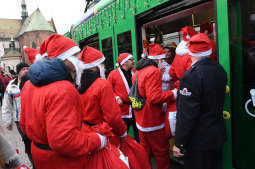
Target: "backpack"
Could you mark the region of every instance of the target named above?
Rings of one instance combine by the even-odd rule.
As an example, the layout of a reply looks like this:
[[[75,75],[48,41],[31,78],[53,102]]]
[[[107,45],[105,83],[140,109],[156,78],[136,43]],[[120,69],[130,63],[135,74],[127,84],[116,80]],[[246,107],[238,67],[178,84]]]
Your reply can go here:
[[[139,93],[138,86],[138,82],[137,73],[136,75],[136,79],[130,90],[129,94],[129,98],[131,102],[131,107],[135,110],[140,110],[144,107],[146,99],[142,98]]]

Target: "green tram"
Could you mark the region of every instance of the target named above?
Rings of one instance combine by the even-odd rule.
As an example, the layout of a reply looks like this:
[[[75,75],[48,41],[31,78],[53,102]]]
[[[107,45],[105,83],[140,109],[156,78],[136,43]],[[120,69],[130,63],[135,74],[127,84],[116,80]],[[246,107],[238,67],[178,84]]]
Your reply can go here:
[[[199,25],[205,22],[211,22],[214,26],[214,38],[217,43],[218,61],[224,67],[228,74],[228,90],[223,115],[226,123],[228,138],[224,148],[223,163],[225,169],[255,169],[255,161],[254,157],[255,153],[255,95],[253,89],[255,89],[255,0],[100,0],[94,0],[95,5],[90,7],[79,21],[72,26],[69,32],[64,35],[74,39],[81,48],[88,45],[101,50],[104,54],[106,58],[106,67],[108,71],[114,69],[119,53],[126,52],[132,53],[136,61],[140,59],[144,48],[144,40],[157,42],[166,45],[170,42],[175,42],[178,44],[181,40],[180,28],[187,25],[192,26],[199,32]]]

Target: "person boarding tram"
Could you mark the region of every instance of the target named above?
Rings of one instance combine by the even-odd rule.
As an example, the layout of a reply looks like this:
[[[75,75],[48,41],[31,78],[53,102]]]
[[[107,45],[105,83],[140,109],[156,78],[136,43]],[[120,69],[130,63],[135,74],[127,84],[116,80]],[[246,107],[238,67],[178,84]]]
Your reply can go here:
[[[147,152],[149,157],[153,154],[155,156],[157,169],[169,169],[170,164],[169,163],[170,159],[169,152],[169,144],[168,139],[165,134],[165,117],[162,108],[162,104],[168,100],[174,100],[176,97],[176,90],[171,90],[163,92],[162,87],[161,73],[158,67],[159,60],[165,57],[165,53],[161,46],[157,44],[150,44],[147,49],[148,51],[148,56],[138,61],[136,68],[137,72],[133,75],[132,80],[134,82],[137,76],[138,82],[138,89],[141,97],[146,99],[144,107],[140,110],[135,110],[136,124],[139,132],[140,144],[144,147]]]
[[[183,39],[178,45],[176,49],[176,55],[170,69],[169,73],[172,79],[175,88],[179,88],[179,79],[182,77],[183,73],[187,71],[190,67],[192,62],[189,55],[187,54],[188,52],[187,47],[186,45],[189,39],[197,33],[192,27],[186,26],[185,27],[181,29]]]
[[[132,85],[132,75],[133,75],[135,71],[134,66],[134,59],[132,55],[128,53],[122,53],[121,55],[120,53],[117,63],[119,68],[112,71],[111,71],[107,79],[110,83],[112,86],[115,96],[116,99],[120,107],[121,111],[122,118],[126,124],[128,132],[131,125],[133,127],[135,140],[139,142],[139,139],[138,130],[135,123],[135,119],[133,111],[131,106],[130,105],[130,100],[128,95],[131,87]]]
[[[227,76],[225,71],[222,66],[211,61],[210,56],[212,52],[212,46],[211,41],[205,34],[202,33],[195,35],[189,40],[188,45],[189,54],[192,60],[192,67],[186,72],[184,74],[180,80],[180,86],[177,99],[177,108],[178,112],[177,116],[176,133],[175,137],[174,156],[179,157],[184,156],[184,169],[222,169],[222,151],[223,145],[226,140],[226,130],[224,120],[222,115],[225,96],[225,92],[227,81]]]

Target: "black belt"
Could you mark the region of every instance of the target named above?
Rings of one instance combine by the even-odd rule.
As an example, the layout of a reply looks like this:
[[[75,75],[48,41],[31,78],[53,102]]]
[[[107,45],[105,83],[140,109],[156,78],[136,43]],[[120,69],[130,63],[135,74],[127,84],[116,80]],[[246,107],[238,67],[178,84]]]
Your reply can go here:
[[[33,141],[34,145],[40,149],[45,150],[52,150],[49,146],[48,144],[43,144],[37,143]]]
[[[92,124],[86,121],[84,121],[85,124],[91,127],[92,126],[94,126],[96,124]]]

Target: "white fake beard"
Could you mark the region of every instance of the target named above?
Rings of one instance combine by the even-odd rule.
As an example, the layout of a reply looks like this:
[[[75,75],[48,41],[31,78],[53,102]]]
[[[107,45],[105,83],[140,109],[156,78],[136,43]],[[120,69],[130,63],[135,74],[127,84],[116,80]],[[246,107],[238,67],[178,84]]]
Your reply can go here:
[[[78,63],[78,67],[77,65],[78,69],[76,71],[76,77],[75,82],[78,87],[80,87],[81,83],[80,85],[81,78],[83,71],[85,68],[84,67],[84,63],[83,62],[79,60]]]
[[[105,67],[100,64],[98,66],[100,72],[100,76],[102,79],[106,79],[105,74]]]
[[[72,57],[68,57],[67,60],[68,60],[73,64],[75,68],[76,76],[74,80],[77,86],[81,85],[80,84],[81,75],[83,70],[81,66],[79,65],[83,62],[81,61],[76,57],[74,56],[70,56]]]

